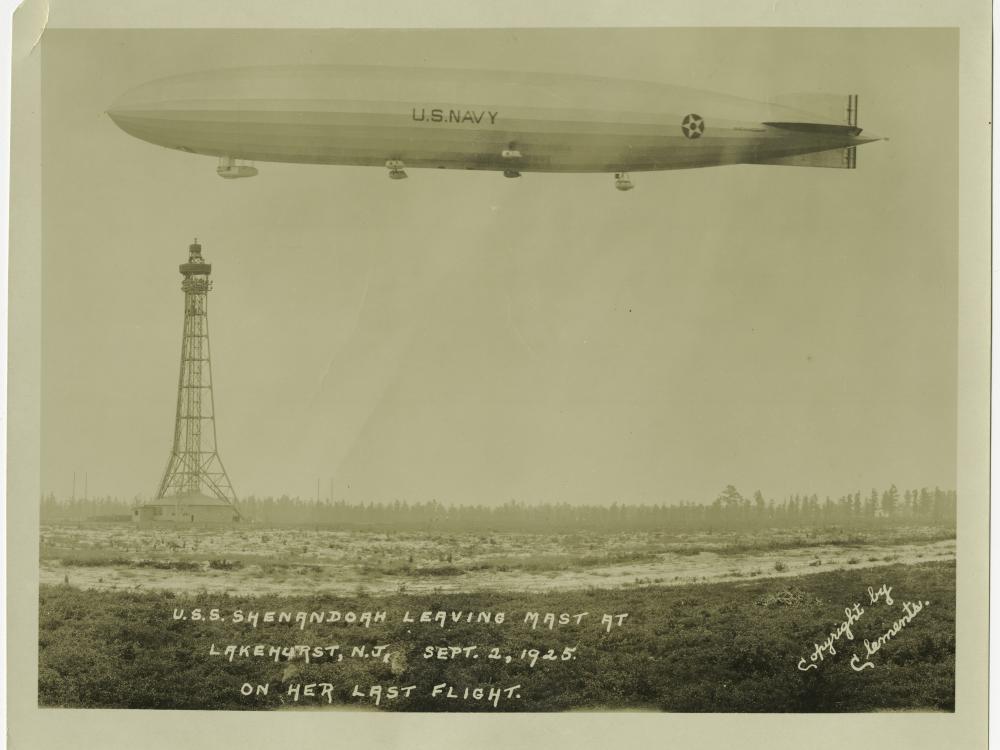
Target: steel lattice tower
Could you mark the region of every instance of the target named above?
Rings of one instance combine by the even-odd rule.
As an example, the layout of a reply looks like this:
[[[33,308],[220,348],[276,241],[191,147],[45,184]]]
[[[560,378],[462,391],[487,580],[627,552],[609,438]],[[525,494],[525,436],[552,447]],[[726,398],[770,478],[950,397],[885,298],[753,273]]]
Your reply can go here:
[[[185,296],[184,319],[173,448],[156,497],[160,499],[174,497],[178,499],[203,493],[229,504],[239,517],[236,495],[217,450],[214,404],[207,311],[207,296],[212,287],[210,279],[211,267],[201,256],[201,245],[196,241],[190,245],[188,262],[178,266],[183,278],[181,286]]]

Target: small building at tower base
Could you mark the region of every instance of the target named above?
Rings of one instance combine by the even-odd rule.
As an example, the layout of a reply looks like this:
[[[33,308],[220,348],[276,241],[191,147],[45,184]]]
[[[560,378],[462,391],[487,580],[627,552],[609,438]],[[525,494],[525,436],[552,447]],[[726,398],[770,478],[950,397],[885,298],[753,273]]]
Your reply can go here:
[[[198,526],[219,527],[236,525],[241,518],[238,512],[229,502],[198,493],[156,499],[133,509],[133,520],[141,526]]]

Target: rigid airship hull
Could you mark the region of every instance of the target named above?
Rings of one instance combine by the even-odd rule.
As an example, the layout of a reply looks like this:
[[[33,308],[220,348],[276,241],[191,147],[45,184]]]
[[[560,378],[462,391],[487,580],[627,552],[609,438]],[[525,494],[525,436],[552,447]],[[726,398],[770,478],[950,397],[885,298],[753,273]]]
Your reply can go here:
[[[790,163],[803,155],[847,149],[878,138],[864,135],[851,119],[850,100],[844,96],[846,118],[825,117],[791,108],[659,84],[551,74],[337,66],[291,66],[221,70],[162,79],[132,89],[112,105],[108,115],[127,133],[154,144],[191,153],[251,161],[376,166],[397,162],[408,167],[553,172],[618,172],[691,168],[744,163]],[[854,164],[808,164],[801,165],[850,166]]]

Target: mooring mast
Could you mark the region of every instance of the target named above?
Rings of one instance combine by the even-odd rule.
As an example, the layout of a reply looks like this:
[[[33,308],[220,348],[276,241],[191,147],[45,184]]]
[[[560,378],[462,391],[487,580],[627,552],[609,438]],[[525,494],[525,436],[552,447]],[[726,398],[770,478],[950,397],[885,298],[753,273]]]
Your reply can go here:
[[[217,450],[207,311],[207,295],[213,286],[210,280],[211,266],[201,255],[201,245],[196,241],[190,245],[188,261],[179,266],[185,298],[184,320],[173,448],[157,494],[157,499],[175,498],[179,508],[182,498],[204,494],[229,504],[238,518],[237,498]]]

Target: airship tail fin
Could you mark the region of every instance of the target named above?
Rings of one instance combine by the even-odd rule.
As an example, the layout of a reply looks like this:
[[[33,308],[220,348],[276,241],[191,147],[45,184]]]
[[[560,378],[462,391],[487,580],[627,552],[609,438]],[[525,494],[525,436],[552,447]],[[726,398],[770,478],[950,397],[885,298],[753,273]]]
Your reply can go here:
[[[858,127],[858,95],[802,93],[774,96],[769,103],[787,109],[795,110],[804,115],[813,115],[808,118],[796,118],[805,121],[814,121],[818,123],[837,124],[854,128]]]
[[[753,162],[757,164],[789,166],[812,167],[851,169],[855,169],[857,164],[856,147],[839,148],[798,155],[778,157]]]

